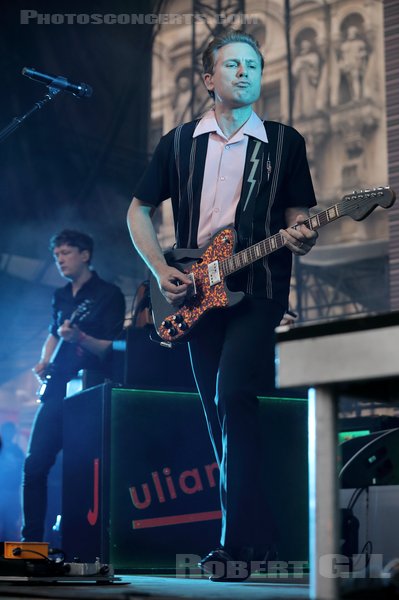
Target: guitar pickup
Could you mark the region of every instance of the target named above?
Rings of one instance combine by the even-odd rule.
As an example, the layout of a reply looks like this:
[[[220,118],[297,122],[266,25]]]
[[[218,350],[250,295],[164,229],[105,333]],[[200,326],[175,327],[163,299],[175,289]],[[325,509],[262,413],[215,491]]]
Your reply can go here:
[[[216,285],[216,284],[220,283],[221,280],[219,266],[219,261],[214,261],[211,263],[209,263],[208,267],[208,271],[210,286]]]

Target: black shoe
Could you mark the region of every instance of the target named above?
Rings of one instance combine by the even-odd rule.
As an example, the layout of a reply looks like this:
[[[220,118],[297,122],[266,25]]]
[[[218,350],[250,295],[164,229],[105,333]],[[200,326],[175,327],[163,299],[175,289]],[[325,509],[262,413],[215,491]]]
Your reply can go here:
[[[250,562],[246,561],[235,560],[231,555],[222,548],[218,548],[212,551],[198,563],[199,568],[205,573],[210,575],[209,580],[216,582],[240,582],[244,581],[250,577]]]

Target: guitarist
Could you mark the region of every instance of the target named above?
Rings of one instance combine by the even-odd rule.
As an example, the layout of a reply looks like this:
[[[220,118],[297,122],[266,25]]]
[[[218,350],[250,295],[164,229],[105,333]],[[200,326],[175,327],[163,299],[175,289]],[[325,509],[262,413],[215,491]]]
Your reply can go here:
[[[162,138],[147,169],[138,185],[128,213],[128,224],[134,245],[153,273],[164,296],[172,306],[183,304],[191,283],[189,277],[166,263],[151,220],[154,209],[170,196],[172,201],[177,248],[199,248],[207,245],[217,230],[233,224],[238,234],[238,249],[243,249],[280,231],[286,246],[228,279],[228,288],[245,291],[245,298],[237,306],[210,312],[198,326],[189,345],[193,369],[206,417],[212,443],[220,469],[220,491],[222,521],[220,545],[200,561],[200,568],[215,581],[238,581],[248,578],[251,562],[270,558],[276,535],[276,526],[267,508],[267,498],[273,493],[273,482],[269,482],[266,491],[261,461],[258,394],[274,394],[274,331],[287,309],[292,257],[292,253],[305,256],[315,244],[317,233],[300,224],[306,220],[308,209],[316,204],[303,137],[293,128],[274,122],[264,122],[254,113],[251,105],[259,99],[264,61],[255,38],[245,33],[227,30],[211,41],[203,55],[203,81],[214,102],[214,108],[198,120],[176,128]],[[243,569],[237,573],[231,567],[235,561],[243,561]],[[212,575],[216,562],[219,566],[216,575]]]
[[[56,290],[53,297],[53,314],[48,336],[43,346],[40,360],[33,370],[41,382],[48,371],[51,377],[34,421],[24,468],[23,493],[23,516],[22,539],[26,541],[43,541],[47,499],[47,482],[48,474],[62,446],[62,411],[67,382],[82,368],[94,369],[103,373],[104,377],[110,376],[110,351],[113,341],[122,331],[125,313],[125,301],[121,290],[116,286],[101,279],[91,267],[93,240],[88,234],[72,230],[64,230],[50,239],[50,249],[60,273],[68,282],[66,286]],[[87,304],[89,308],[82,321],[72,324],[70,317],[78,307]],[[58,349],[50,371],[49,366],[56,349]]]

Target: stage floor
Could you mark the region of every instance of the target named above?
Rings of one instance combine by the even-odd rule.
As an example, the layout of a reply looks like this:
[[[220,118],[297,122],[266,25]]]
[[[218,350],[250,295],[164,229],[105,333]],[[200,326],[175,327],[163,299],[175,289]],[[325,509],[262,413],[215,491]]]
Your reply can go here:
[[[248,581],[241,583],[230,582],[216,583],[204,578],[188,578],[157,576],[127,575],[116,575],[116,581],[112,583],[78,583],[72,582],[60,583],[37,581],[27,581],[13,582],[2,580],[0,584],[0,596],[4,599],[18,599],[23,600],[27,598],[48,599],[102,600],[106,598],[112,600],[149,600],[173,598],[177,600],[189,598],[200,599],[238,600],[278,599],[295,600],[309,598],[309,589],[307,582],[301,583],[283,583],[269,582],[264,578],[254,576]]]
[[[165,600],[169,599],[180,600],[191,599],[208,600],[310,600],[310,591],[307,578],[279,580],[259,575],[255,575],[245,582],[237,583],[230,582],[216,583],[200,577],[187,578],[161,575],[117,575],[114,582],[74,581],[46,581],[38,579],[13,582],[4,577],[0,577],[0,597],[4,600],[153,600]],[[337,600],[399,600],[399,586],[385,586],[379,579],[344,581]]]

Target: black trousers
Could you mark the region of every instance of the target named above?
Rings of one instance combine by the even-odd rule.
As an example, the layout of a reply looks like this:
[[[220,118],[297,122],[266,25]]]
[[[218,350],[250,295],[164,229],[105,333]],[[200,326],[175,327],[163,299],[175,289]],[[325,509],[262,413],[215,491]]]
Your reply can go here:
[[[221,545],[237,559],[261,559],[270,546],[275,542],[276,529],[268,504],[268,498],[272,491],[272,486],[262,468],[261,451],[261,438],[258,395],[272,395],[275,389],[274,348],[274,332],[284,313],[283,307],[272,301],[260,298],[246,297],[243,301],[234,307],[211,312],[198,327],[195,338],[190,343],[190,352],[194,373],[204,409],[211,440],[220,469],[220,495],[222,515]]]
[[[23,478],[23,512],[22,541],[43,541],[45,521],[47,506],[47,484],[49,472],[62,448],[63,442],[63,400],[67,385],[63,382],[54,389],[48,396],[45,403],[41,404],[36,414],[31,433],[27,455],[25,460]]]

